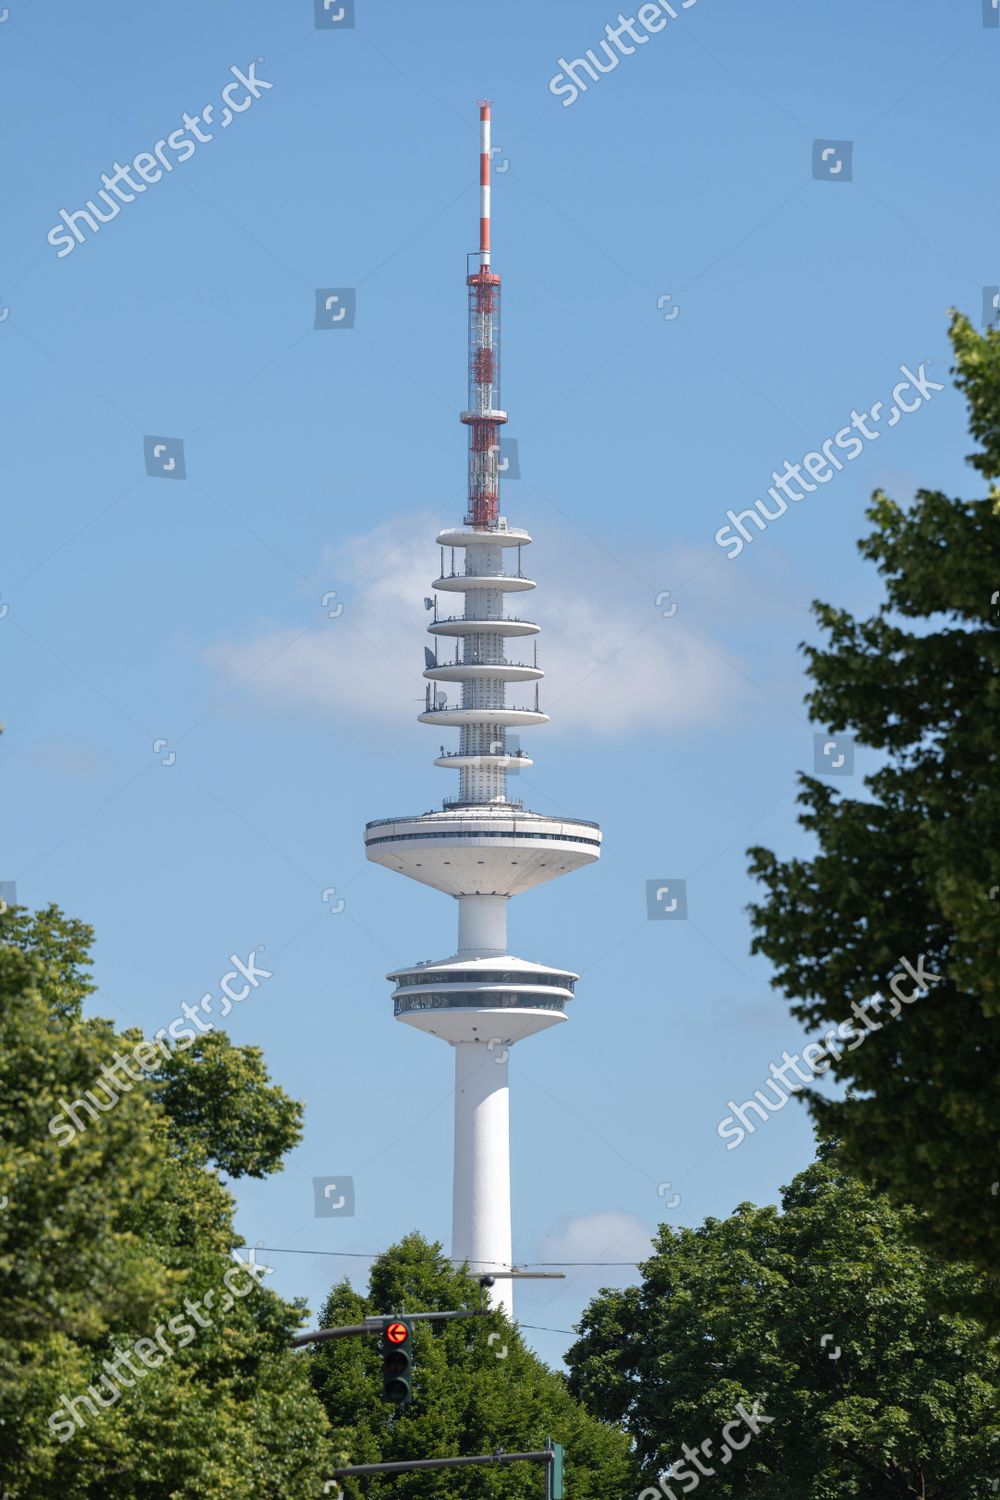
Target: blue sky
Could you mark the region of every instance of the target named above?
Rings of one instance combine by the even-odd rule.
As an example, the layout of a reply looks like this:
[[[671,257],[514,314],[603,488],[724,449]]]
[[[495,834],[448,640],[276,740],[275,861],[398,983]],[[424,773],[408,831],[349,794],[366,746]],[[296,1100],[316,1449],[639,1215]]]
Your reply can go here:
[[[877,578],[854,552],[871,490],[976,492],[961,401],[950,387],[900,421],[730,560],[712,538],[726,517],[894,388],[902,364],[945,380],[949,306],[980,320],[983,287],[1000,281],[991,149],[1000,30],[984,26],[981,0],[804,7],[789,0],[699,0],[567,108],[547,87],[561,63],[597,46],[618,12],[597,0],[421,7],[357,0],[356,26],[319,31],[308,2],[55,8],[14,0],[0,29],[7,217],[2,276],[6,524],[0,584],[5,838],[0,873],[30,907],[53,901],[96,926],[97,1011],[155,1031],[259,944],[273,976],[225,1021],[234,1040],[262,1046],[275,1079],[306,1102],[306,1137],[278,1178],[237,1188],[245,1238],[279,1248],[273,1285],[318,1304],[331,1282],[414,1227],[448,1242],[451,1186],[451,1055],[392,1019],[386,970],[454,949],[455,907],[363,860],[364,821],[431,808],[455,788],[431,763],[440,736],[417,724],[435,528],[464,514],[465,254],[476,242],[477,97],[494,98],[494,261],[504,278],[504,394],[522,477],[506,484],[503,511],[537,538],[529,554],[550,725],[534,733],[520,791],[531,807],[600,821],[607,841],[601,865],[519,898],[510,915],[512,951],[583,974],[570,1021],[511,1054],[515,1257],[522,1262],[635,1261],[658,1220],[692,1224],[745,1200],[768,1201],[813,1155],[806,1113],[794,1103],[730,1153],[715,1126],[803,1036],[749,950],[747,845],[805,850],[793,813],[797,773],[813,766],[799,641],[816,638],[808,607],[816,596],[864,613],[879,600]],[[164,139],[254,61],[270,90],[62,259],[46,234],[100,189],[100,176]],[[523,1323],[568,1330],[594,1288],[631,1277],[613,1264],[519,1291]],[[314,1219],[312,1176],[355,1175],[356,1217]],[[687,879],[688,921],[647,920],[648,880]],[[316,288],[356,288],[355,327],[314,330]],[[186,480],[146,476],[144,437],[183,439]],[[812,178],[814,141],[853,141],[853,181]],[[569,1339],[532,1329],[534,1346],[554,1361]],[[851,789],[873,760],[859,749]]]

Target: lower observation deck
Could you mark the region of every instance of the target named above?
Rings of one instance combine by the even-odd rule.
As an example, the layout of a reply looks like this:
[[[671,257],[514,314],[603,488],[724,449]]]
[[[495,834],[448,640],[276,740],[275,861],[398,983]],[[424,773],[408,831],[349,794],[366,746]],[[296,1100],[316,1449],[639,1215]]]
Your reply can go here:
[[[508,805],[484,804],[415,816],[380,820],[367,825],[364,833],[368,859],[454,896],[474,894],[512,896],[558,876],[598,860],[602,839],[598,825],[581,820],[552,818]]]
[[[459,954],[450,959],[414,965],[386,976],[397,984],[393,994],[395,1018],[451,1042],[512,1043],[564,1021],[566,1005],[573,997],[577,974],[504,954],[485,958]]]

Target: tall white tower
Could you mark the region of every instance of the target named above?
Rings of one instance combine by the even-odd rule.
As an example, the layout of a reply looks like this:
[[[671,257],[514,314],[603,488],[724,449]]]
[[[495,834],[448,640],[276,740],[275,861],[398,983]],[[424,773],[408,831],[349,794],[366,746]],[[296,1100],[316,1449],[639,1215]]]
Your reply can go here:
[[[434,765],[459,772],[459,795],[444,800],[442,812],[374,821],[365,827],[367,858],[455,897],[458,903],[458,949],[451,958],[422,962],[392,974],[395,1018],[449,1042],[455,1051],[455,1117],[452,1256],[480,1274],[510,1270],[512,1253],[509,1154],[508,1050],[514,1043],[565,1020],[578,975],[510,955],[507,945],[507,903],[512,896],[599,858],[601,835],[597,824],[533,813],[507,796],[507,771],[532,765],[507,732],[548,722],[538,705],[537,643],[530,661],[507,657],[509,640],[520,658],[539,625],[505,609],[507,597],[536,587],[522,572],[522,550],[532,539],[499,514],[500,426],[508,420],[500,400],[500,278],[490,267],[490,106],[480,103],[481,166],[480,246],[477,269],[469,276],[469,401],[461,419],[469,427],[469,505],[464,527],[440,532],[441,571],[433,590],[460,598],[441,611],[436,596],[426,659],[426,705],[419,722],[459,730],[458,749],[443,751]],[[492,1301],[511,1312],[511,1283],[501,1279],[493,1289]],[[507,703],[507,684],[518,684],[516,707]],[[457,685],[454,704],[441,684]]]

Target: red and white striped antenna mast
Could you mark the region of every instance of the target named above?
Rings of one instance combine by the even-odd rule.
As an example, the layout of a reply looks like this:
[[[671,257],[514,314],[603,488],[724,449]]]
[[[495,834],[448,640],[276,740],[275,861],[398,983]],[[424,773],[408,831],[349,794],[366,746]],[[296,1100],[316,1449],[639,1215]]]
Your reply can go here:
[[[490,217],[491,183],[491,100],[479,100],[480,116],[480,269],[490,269]]]
[[[468,408],[460,418],[469,428],[469,497],[466,524],[476,529],[495,530],[499,524],[500,428],[508,420],[500,400],[500,335],[501,279],[491,268],[491,101],[480,99],[480,237],[477,270],[466,278],[469,291],[469,345]]]

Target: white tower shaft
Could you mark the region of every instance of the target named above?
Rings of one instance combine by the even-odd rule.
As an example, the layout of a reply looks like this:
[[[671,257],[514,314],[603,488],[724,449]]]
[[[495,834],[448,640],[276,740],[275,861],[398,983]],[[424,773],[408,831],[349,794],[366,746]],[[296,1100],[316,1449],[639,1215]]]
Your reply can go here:
[[[467,1260],[474,1275],[510,1269],[512,1250],[509,1150],[509,1098],[507,1048],[488,1048],[479,1043],[455,1043],[455,1113],[452,1254],[457,1261]],[[491,1291],[491,1303],[512,1315],[512,1289],[510,1280],[499,1280]]]
[[[507,953],[507,896],[465,894],[458,897],[459,907],[458,955],[490,956]]]

